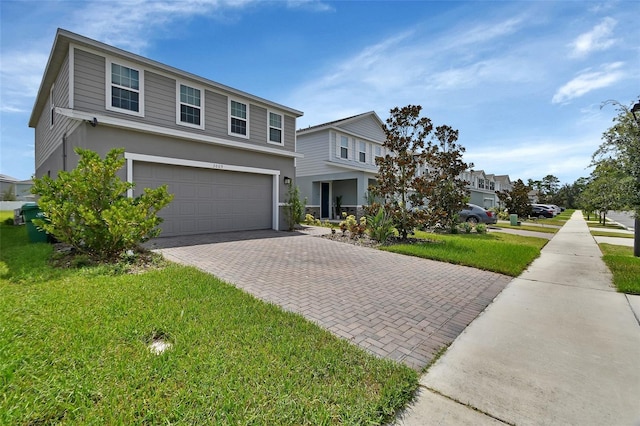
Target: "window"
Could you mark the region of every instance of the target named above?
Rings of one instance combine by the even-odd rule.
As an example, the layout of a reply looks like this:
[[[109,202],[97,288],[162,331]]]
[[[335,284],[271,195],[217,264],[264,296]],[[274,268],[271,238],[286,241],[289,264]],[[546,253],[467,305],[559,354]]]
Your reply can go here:
[[[202,90],[198,88],[192,87],[181,83],[177,83],[177,124],[180,124],[198,128],[204,128]]]
[[[50,128],[53,128],[54,124],[55,110],[54,93],[54,89],[55,85],[52,85],[51,89],[50,90]]]
[[[380,146],[376,146],[375,149],[375,158],[382,157],[382,147]],[[374,158],[374,162],[375,164],[375,160]]]
[[[483,189],[485,188],[484,181],[484,179],[478,179],[478,188]]]
[[[139,70],[120,64],[107,61],[107,74],[109,80],[107,98],[107,109],[142,116],[143,114],[143,100],[142,93],[143,81],[142,74]]]
[[[495,190],[495,183],[494,181],[490,181],[489,184],[489,189],[491,190]]]
[[[278,144],[283,144],[282,132],[283,126],[283,116],[277,113],[269,112],[268,115],[269,122],[268,125],[268,142]]]
[[[248,111],[247,104],[231,100],[230,99],[229,108],[230,113],[229,120],[229,133],[232,135],[249,138],[248,129]]]
[[[365,142],[359,142],[359,162],[365,163],[366,161],[366,146]]]
[[[349,145],[349,141],[347,137],[345,136],[341,136],[340,155],[340,157],[344,159],[348,159]]]

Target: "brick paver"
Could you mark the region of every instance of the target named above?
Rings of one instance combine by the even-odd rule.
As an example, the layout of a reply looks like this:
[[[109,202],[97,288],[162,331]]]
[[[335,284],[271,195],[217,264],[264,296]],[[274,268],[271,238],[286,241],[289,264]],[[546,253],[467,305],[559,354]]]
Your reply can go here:
[[[235,285],[261,299],[302,315],[339,336],[345,338],[376,355],[402,362],[418,370],[427,365],[439,348],[452,342],[512,279],[500,274],[356,246],[301,233],[266,231],[228,233],[185,237],[158,238],[149,243],[148,247],[158,249],[167,259],[197,267]],[[323,231],[310,227],[311,234]]]

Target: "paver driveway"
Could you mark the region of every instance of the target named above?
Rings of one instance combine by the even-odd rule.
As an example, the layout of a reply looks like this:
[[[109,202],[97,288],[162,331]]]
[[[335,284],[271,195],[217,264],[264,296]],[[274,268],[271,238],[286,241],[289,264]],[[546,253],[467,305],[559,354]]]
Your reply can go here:
[[[184,237],[159,238],[147,244],[149,248],[157,249],[168,259],[199,268],[235,285],[261,299],[302,315],[337,335],[347,339],[378,356],[390,358],[418,369],[427,365],[439,348],[452,342],[462,331],[495,297],[512,279],[504,275],[342,243],[302,233],[267,231],[229,233]],[[311,233],[323,231],[310,227]]]

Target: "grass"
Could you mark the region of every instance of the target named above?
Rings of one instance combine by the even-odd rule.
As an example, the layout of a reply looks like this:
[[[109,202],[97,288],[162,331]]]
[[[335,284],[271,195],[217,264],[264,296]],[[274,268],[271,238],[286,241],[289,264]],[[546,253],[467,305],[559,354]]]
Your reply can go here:
[[[25,227],[1,225],[0,235],[0,424],[45,424],[56,423],[103,424],[179,423],[186,424],[327,424],[383,424],[411,399],[417,386],[417,372],[405,366],[373,356],[296,315],[259,300],[207,274],[175,264],[136,275],[117,274],[109,268],[91,267],[64,270],[52,268],[47,260],[53,248],[48,244],[28,244]],[[173,345],[161,355],[153,354],[147,346],[158,337]]]
[[[630,238],[634,238],[634,234],[630,233],[626,233],[610,232],[593,230],[589,232],[592,234],[590,235],[597,236],[609,237]]]
[[[490,225],[500,228],[514,229],[545,233],[556,233],[560,228],[551,227],[547,227],[539,225],[528,225],[527,222],[523,222],[523,224],[519,226],[513,226],[508,223],[503,223],[499,222],[499,223],[495,225]]]
[[[633,256],[633,248],[629,247],[602,243],[599,246],[603,254],[603,259],[606,264],[612,273],[614,284],[619,292],[631,294],[640,295],[640,258]]]
[[[400,244],[386,247],[382,249],[397,253],[452,263],[500,273],[514,277],[520,275],[533,260],[538,257],[542,248],[548,241],[547,239],[521,236],[502,233],[482,234],[467,234],[447,235],[427,233],[418,231],[415,236],[419,238],[428,239],[434,242],[419,244]]]

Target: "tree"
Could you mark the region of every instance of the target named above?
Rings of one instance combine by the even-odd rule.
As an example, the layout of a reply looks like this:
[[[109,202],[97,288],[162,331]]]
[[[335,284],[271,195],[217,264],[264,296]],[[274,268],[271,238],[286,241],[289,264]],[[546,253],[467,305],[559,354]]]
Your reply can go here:
[[[530,186],[524,184],[523,180],[519,179],[513,184],[512,190],[496,191],[496,193],[499,199],[505,206],[509,213],[516,214],[521,218],[527,218],[531,213],[531,205],[529,201],[528,194],[531,190]]]
[[[627,186],[623,189],[625,202],[635,213],[635,231],[634,256],[640,257],[640,116],[634,115],[634,111],[640,106],[640,97],[631,109],[615,101],[606,101],[601,107],[610,104],[618,105],[618,115],[613,119],[614,125],[605,131],[602,137],[603,142],[593,156],[593,161],[595,165],[610,158],[615,159],[620,169],[629,179]]]
[[[428,201],[425,209],[426,215],[424,219],[427,226],[433,226],[437,224],[450,228],[457,223],[457,216],[468,200],[469,194],[465,181],[458,177],[463,172],[474,165],[463,162],[462,156],[466,149],[457,143],[458,131],[453,129],[449,126],[443,125],[436,128],[434,136],[436,143],[430,142],[427,147],[428,168],[418,182],[417,192],[421,193]]]
[[[160,231],[157,227],[163,220],[156,215],[158,211],[167,205],[174,197],[168,193],[166,185],[153,189],[145,188],[143,194],[133,199],[126,196],[128,190],[134,187],[134,183],[124,182],[117,176],[117,171],[126,163],[123,157],[124,149],[113,149],[102,160],[96,152],[76,147],[75,151],[80,157],[78,166],[70,172],[61,171],[55,180],[46,176],[33,182],[32,193],[39,195],[38,205],[43,212],[46,220],[35,219],[33,223],[60,241],[69,244],[79,251],[99,260],[113,260],[126,251],[136,248],[138,244],[148,239],[159,235]]]
[[[381,203],[402,238],[406,239],[408,234],[421,223],[424,215],[420,207],[424,206],[425,200],[422,195],[413,190],[421,186],[422,178],[417,172],[420,167],[425,167],[427,160],[427,154],[424,150],[426,137],[430,134],[433,128],[431,120],[426,117],[420,118],[421,106],[410,105],[400,108],[396,107],[391,110],[384,129],[386,137],[383,145],[389,152],[383,157],[375,158],[379,169],[377,177],[377,183],[369,188],[369,193]],[[375,215],[378,205],[373,205],[369,208]]]
[[[609,210],[617,210],[623,208],[626,204],[626,199],[631,182],[631,178],[624,173],[618,166],[617,161],[612,159],[602,160],[596,165],[596,169],[592,172],[591,179],[583,193],[584,200],[589,207],[600,213],[600,222],[606,225],[606,215]]]
[[[560,182],[558,178],[553,175],[549,174],[541,180],[536,180],[528,179],[528,186],[532,189],[538,191],[538,196],[539,202],[544,203],[554,203],[555,199],[557,193],[560,188]]]

